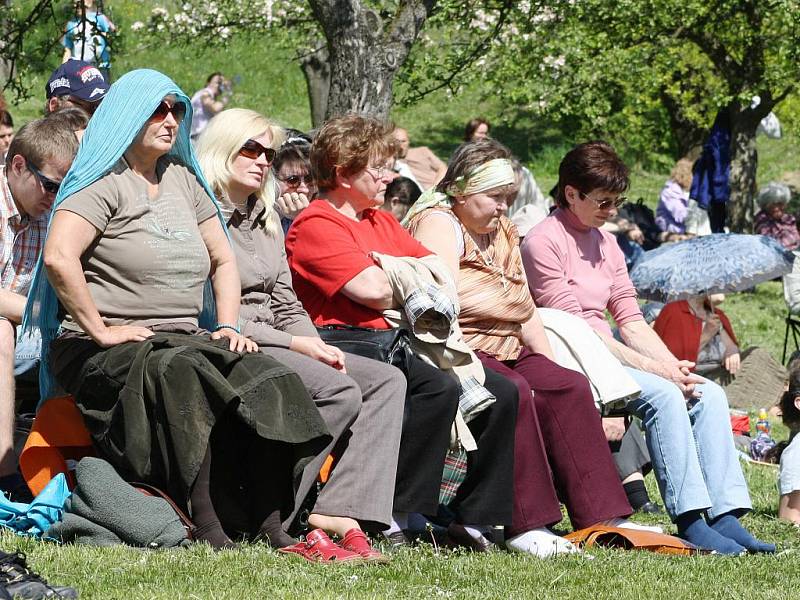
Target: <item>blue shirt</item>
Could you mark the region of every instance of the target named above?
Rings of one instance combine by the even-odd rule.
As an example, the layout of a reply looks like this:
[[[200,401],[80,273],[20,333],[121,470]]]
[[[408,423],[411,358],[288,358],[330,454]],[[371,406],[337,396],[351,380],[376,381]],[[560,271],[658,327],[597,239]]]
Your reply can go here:
[[[110,30],[110,23],[105,15],[92,11],[86,11],[85,16],[85,21],[79,16],[75,16],[67,23],[62,43],[64,47],[70,50],[72,57],[105,68],[110,67],[110,56],[107,38],[107,34]]]

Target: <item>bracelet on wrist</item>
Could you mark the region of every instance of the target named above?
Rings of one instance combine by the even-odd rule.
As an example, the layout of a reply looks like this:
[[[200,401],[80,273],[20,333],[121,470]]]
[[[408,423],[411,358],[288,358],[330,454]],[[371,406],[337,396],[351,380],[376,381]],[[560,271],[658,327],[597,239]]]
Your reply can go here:
[[[232,330],[241,335],[241,329],[237,326],[232,324],[220,323],[215,326],[214,331],[215,332],[219,331],[223,329],[228,329]]]

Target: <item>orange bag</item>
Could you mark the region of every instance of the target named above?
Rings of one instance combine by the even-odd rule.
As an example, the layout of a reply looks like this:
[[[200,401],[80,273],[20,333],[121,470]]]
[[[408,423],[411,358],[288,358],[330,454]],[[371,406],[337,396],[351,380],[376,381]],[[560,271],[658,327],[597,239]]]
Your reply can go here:
[[[665,534],[597,524],[590,527],[575,531],[565,536],[569,541],[578,546],[590,547],[595,545],[628,550],[645,550],[661,554],[690,556],[709,552],[679,538]]]
[[[72,395],[49,399],[37,412],[31,431],[19,458],[20,471],[35,497],[57,473],[65,473],[70,490],[74,488],[75,482],[73,472],[74,468],[70,468],[67,461],[79,461],[83,456],[96,456],[90,436]],[[335,457],[329,454],[320,470],[319,479],[322,483],[326,483],[335,465]]]
[[[66,475],[69,488],[73,489],[75,485],[74,476],[66,461],[77,461],[86,456],[94,456],[95,454],[90,435],[72,396],[64,396],[51,399],[44,403],[37,413],[30,433],[19,459],[20,470],[32,493],[36,496],[56,474],[62,473]]]

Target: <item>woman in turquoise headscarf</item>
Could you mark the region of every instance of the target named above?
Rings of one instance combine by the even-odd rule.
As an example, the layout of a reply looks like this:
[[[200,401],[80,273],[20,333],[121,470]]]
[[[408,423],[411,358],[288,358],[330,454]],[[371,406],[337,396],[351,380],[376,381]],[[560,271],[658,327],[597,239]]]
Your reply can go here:
[[[164,487],[175,500],[189,509],[196,526],[195,537],[218,548],[231,546],[233,532],[265,538],[278,547],[294,542],[280,528],[280,518],[291,510],[292,478],[298,479],[303,467],[330,439],[321,417],[296,374],[265,355],[239,331],[239,275],[216,202],[196,162],[189,138],[191,108],[187,97],[168,77],[151,70],[136,70],[122,77],[112,88],[87,128],[79,153],[57,196],[45,249],[37,271],[26,316],[28,326],[39,327],[46,343],[57,333],[43,362],[43,395],[51,390],[50,374],[74,397],[99,453],[126,478]]]

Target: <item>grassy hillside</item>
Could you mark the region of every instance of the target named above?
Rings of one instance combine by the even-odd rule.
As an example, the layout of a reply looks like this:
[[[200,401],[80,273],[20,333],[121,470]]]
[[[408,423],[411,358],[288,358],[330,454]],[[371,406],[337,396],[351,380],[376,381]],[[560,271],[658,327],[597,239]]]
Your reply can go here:
[[[113,62],[113,73],[116,78],[134,68],[147,67],[159,70],[169,75],[190,95],[203,85],[208,74],[219,70],[237,81],[232,105],[255,109],[284,125],[302,129],[310,128],[310,117],[305,82],[292,51],[272,42],[269,35],[243,34],[235,36],[226,48],[206,45],[203,40],[184,48],[156,45],[143,46],[129,26],[136,21],[144,21],[151,8],[164,2],[137,2],[130,0],[107,0],[106,4],[122,33]],[[429,146],[444,160],[461,141],[465,123],[474,116],[483,115],[493,123],[492,135],[508,145],[522,161],[530,166],[541,188],[546,192],[556,181],[558,163],[566,150],[578,140],[567,139],[558,128],[540,117],[512,109],[503,102],[502,89],[490,95],[483,94],[476,85],[454,96],[443,91],[432,95],[412,106],[395,108],[391,116],[395,122],[409,130],[412,144]],[[766,182],[796,167],[799,152],[794,138],[777,141],[760,139],[759,149],[761,153],[759,179]],[[669,172],[669,158],[663,158],[664,172],[648,172],[634,165],[630,197],[643,197],[648,204],[655,206],[658,193]],[[37,74],[31,82],[35,97],[13,108],[13,115],[22,123],[41,114],[44,85],[49,75],[47,71]],[[55,68],[61,58],[57,48],[52,55],[50,67]]]
[[[131,69],[143,67],[158,69],[169,75],[189,94],[203,86],[208,73],[219,71],[236,80],[233,104],[258,110],[284,125],[304,129],[310,128],[310,116],[304,79],[292,52],[270,41],[269,36],[251,34],[239,35],[225,48],[205,45],[201,40],[189,47],[142,46],[129,26],[134,22],[145,19],[154,3],[128,0],[111,0],[105,3],[111,7],[113,18],[123,33],[112,71],[116,77]],[[414,106],[396,107],[392,114],[393,121],[409,130],[413,144],[430,146],[444,160],[460,142],[466,120],[477,115],[484,115],[493,123],[493,135],[510,146],[517,155],[530,166],[541,188],[546,192],[556,183],[558,164],[566,149],[579,140],[568,139],[544,119],[511,110],[503,102],[502,90],[487,96],[475,87],[453,96],[444,92],[433,94]],[[731,298],[727,306],[744,341],[768,346],[775,356],[779,354],[783,332],[782,315],[784,310],[779,285],[760,286],[758,294]],[[795,137],[773,140],[759,137],[759,183],[783,177],[788,172],[800,173],[800,150]],[[647,171],[634,164],[630,198],[643,197],[649,206],[654,207],[660,190],[668,174],[669,166],[667,162],[663,171]],[[44,85],[50,73],[46,71],[36,75],[31,82],[35,97],[13,108],[19,123],[41,115]],[[52,57],[50,66],[54,68],[60,60],[57,51]]]

